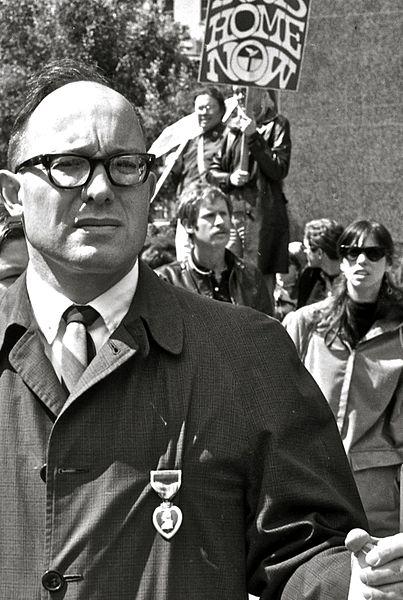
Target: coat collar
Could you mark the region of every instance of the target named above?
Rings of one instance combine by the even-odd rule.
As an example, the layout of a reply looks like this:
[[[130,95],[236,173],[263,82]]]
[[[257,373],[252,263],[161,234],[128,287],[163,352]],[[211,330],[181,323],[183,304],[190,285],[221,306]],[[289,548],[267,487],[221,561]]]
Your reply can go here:
[[[122,325],[140,343],[140,350],[147,354],[148,350],[147,337],[147,332],[160,347],[173,354],[180,354],[183,346],[183,324],[182,311],[173,286],[164,282],[143,262],[139,260],[139,282],[130,308],[126,316],[123,320]],[[140,321],[145,326],[145,330],[141,328]],[[120,326],[116,333],[121,335]],[[140,334],[142,342],[139,338]]]
[[[26,289],[26,273],[24,272],[10,287],[3,295],[0,304],[0,348],[2,347],[9,329],[19,329],[22,333],[29,328],[33,320],[33,315]]]
[[[395,320],[389,320],[384,318],[376,321],[374,323],[360,342],[367,341],[376,337],[384,334],[402,329],[403,325],[401,321]]]
[[[173,354],[180,354],[183,344],[183,321],[181,308],[173,288],[158,278],[147,265],[139,261],[139,279],[137,289],[131,305],[127,314],[113,336],[137,347],[147,355],[149,347],[149,334],[160,347]],[[26,278],[24,273],[7,291],[2,298],[0,304],[0,349],[11,331],[19,331],[18,338],[31,326],[34,320],[26,288]]]
[[[390,332],[399,331],[403,331],[403,323],[402,319],[392,315],[391,318],[385,317],[380,318],[375,321],[363,338],[359,341],[358,345],[377,337]],[[322,312],[328,308],[332,301],[332,298],[327,298],[313,304],[307,305],[301,308],[312,322],[316,324],[320,323]]]

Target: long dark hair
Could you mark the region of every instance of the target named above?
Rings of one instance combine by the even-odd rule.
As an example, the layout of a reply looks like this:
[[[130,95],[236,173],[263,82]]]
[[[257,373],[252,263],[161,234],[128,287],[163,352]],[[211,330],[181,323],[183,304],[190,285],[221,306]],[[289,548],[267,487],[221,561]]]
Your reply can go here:
[[[329,347],[337,336],[350,341],[354,336],[351,330],[351,323],[349,307],[350,300],[347,290],[347,280],[342,276],[334,291],[331,301],[321,314],[318,326],[324,331],[326,343]],[[339,256],[341,246],[353,246],[372,234],[377,244],[385,250],[386,261],[388,265],[392,265],[394,256],[394,245],[391,235],[385,226],[376,221],[359,220],[350,224],[342,233],[337,244]],[[375,319],[386,318],[403,319],[403,290],[394,283],[388,271],[386,271],[383,276],[377,300]]]

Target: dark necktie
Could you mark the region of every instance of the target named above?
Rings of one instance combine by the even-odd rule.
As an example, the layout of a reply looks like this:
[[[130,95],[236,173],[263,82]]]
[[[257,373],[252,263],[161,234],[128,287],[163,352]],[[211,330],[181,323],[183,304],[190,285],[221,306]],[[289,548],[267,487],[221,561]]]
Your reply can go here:
[[[62,382],[70,393],[95,355],[95,345],[86,328],[93,324],[100,315],[95,309],[90,306],[83,306],[71,305],[65,312],[62,317],[66,323],[66,330],[62,340]]]

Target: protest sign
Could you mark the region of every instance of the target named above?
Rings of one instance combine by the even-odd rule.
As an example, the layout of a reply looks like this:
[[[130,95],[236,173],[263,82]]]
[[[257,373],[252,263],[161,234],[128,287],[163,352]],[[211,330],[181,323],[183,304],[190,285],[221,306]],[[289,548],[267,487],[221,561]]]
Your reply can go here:
[[[154,154],[157,158],[169,152],[184,142],[201,134],[202,130],[198,122],[196,114],[193,113],[182,118],[165,128],[162,132],[149,148],[148,152]]]
[[[283,90],[296,90],[298,86],[309,15],[309,0],[211,0],[206,20],[206,28],[199,75],[200,82],[215,84],[233,84]]]

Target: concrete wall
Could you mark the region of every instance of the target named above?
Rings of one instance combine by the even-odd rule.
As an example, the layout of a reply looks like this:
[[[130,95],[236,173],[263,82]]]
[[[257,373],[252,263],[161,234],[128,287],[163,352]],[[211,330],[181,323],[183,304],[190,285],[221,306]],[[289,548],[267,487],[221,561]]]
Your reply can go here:
[[[392,0],[312,0],[310,20],[299,88],[298,92],[282,92],[280,96],[280,111],[290,119],[293,143],[292,163],[285,190],[288,199],[294,239],[299,237],[304,221],[325,216],[337,219],[343,224],[347,224],[356,218],[371,217],[381,221],[390,229],[403,254],[403,228],[401,124],[402,75],[399,67],[401,62],[400,37],[402,24],[403,4]]]

